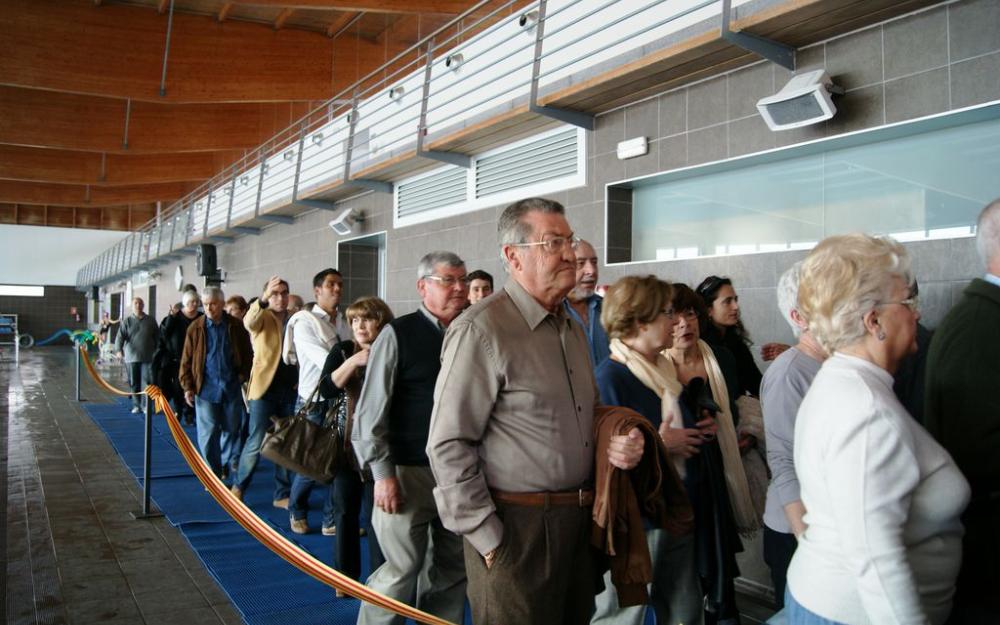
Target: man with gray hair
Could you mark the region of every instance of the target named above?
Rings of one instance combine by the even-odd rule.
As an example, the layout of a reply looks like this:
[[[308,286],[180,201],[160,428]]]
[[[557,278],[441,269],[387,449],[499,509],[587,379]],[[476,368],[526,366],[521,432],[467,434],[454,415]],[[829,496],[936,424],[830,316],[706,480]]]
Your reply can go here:
[[[436,251],[423,256],[418,266],[416,287],[422,301],[418,311],[396,318],[382,329],[371,348],[365,379],[356,410],[352,441],[361,465],[370,468],[374,479],[374,506],[372,522],[386,561],[366,582],[372,589],[458,624],[463,620],[466,581],[461,539],[443,527],[433,496],[434,481],[425,452],[445,330],[467,305],[468,281],[464,261],[452,252]],[[359,614],[358,625],[403,624],[403,618],[363,602]],[[426,564],[427,575],[420,575]]]
[[[783,606],[787,570],[797,545],[797,539],[805,529],[803,518],[805,508],[801,501],[799,482],[795,471],[793,449],[795,422],[800,405],[827,354],[812,335],[797,308],[797,298],[802,261],[798,261],[782,275],[777,285],[777,298],[779,311],[798,339],[798,343],[780,354],[765,372],[761,386],[761,406],[764,420],[767,460],[772,476],[767,492],[764,516],[764,558],[769,567],[778,605]]]
[[[602,416],[585,330],[571,319],[562,302],[577,281],[575,248],[579,245],[559,202],[533,197],[508,206],[498,222],[499,243],[510,278],[502,290],[467,311],[453,323],[445,339],[427,450],[437,483],[434,493],[444,525],[462,535],[473,622],[510,625],[588,624],[593,613],[596,566],[590,545],[595,459],[595,420]],[[611,436],[606,458],[618,469],[632,469],[642,456],[643,438],[635,428],[626,435]]]
[[[252,363],[250,339],[241,321],[225,313],[225,297],[221,289],[211,286],[204,289],[202,298],[205,314],[192,321],[187,329],[178,378],[187,404],[195,408],[199,451],[217,476],[222,474],[220,440],[221,432],[237,434],[242,414],[241,384],[249,378]]]
[[[135,297],[132,302],[133,313],[122,322],[116,339],[116,348],[123,356],[132,392],[133,413],[138,413],[142,411],[141,393],[145,385],[152,383],[151,365],[159,334],[159,330],[155,320],[144,312],[144,301],[139,297]]]
[[[976,245],[987,274],[982,279],[976,278],[966,287],[961,298],[938,327],[931,342],[927,361],[925,427],[949,452],[971,486],[972,499],[962,518],[966,532],[963,543],[963,556],[950,623],[959,625],[1000,622],[1000,505],[1000,397],[995,388],[1000,378],[1000,200],[995,200],[982,211],[978,219]]]

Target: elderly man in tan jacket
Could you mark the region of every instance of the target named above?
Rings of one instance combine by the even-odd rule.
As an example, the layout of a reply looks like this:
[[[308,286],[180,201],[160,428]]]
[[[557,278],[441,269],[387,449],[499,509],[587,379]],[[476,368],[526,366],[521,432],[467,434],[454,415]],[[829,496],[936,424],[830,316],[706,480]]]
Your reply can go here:
[[[249,429],[239,462],[239,469],[231,491],[240,498],[251,481],[259,461],[261,444],[272,417],[284,418],[294,414],[297,380],[297,366],[285,364],[281,357],[285,325],[288,319],[289,284],[278,276],[272,276],[265,285],[261,297],[251,304],[243,320],[244,325],[251,335],[254,355],[247,395],[249,406]],[[287,509],[291,478],[287,469],[276,464],[273,506]]]

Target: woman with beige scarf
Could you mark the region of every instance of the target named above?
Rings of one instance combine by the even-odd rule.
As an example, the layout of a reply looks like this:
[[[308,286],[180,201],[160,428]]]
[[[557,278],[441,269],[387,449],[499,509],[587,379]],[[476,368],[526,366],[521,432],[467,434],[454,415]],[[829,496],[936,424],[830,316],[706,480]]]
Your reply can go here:
[[[724,347],[712,347],[700,339],[698,316],[704,312],[702,299],[686,285],[675,283],[672,301],[677,317],[671,346],[663,352],[666,362],[665,372],[683,389],[680,395],[680,402],[714,413],[717,430],[716,439],[703,445],[697,462],[686,462],[688,473],[685,479],[694,507],[699,571],[706,593],[706,623],[738,623],[738,614],[735,603],[734,579],[739,574],[734,555],[743,549],[738,536],[749,536],[759,528],[759,517],[754,507],[740,453],[741,444],[736,429],[735,401],[733,390],[739,388],[734,357]]]
[[[669,372],[669,362],[660,352],[671,345],[675,317],[671,303],[672,289],[668,283],[650,275],[625,277],[611,286],[603,302],[601,321],[611,341],[611,356],[597,367],[595,375],[602,402],[607,405],[626,407],[637,411],[657,427],[668,451],[677,461],[679,472],[684,475],[684,459],[696,456],[706,436],[714,436],[714,421],[706,419],[696,427],[684,427],[684,421],[695,421],[677,401],[683,388]],[[666,530],[652,527],[646,522],[646,535],[652,561],[653,581],[649,589],[650,603],[655,611],[658,623],[696,625],[703,623],[703,596],[695,564],[695,543],[692,535],[674,536]],[[620,607],[614,586],[606,579],[606,590],[597,597],[592,625],[639,625],[645,621],[646,606]]]

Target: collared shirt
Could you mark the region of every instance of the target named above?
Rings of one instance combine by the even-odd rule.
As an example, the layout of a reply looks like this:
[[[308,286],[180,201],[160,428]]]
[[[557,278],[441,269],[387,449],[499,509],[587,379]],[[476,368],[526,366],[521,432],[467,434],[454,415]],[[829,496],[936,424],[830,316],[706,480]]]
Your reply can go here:
[[[569,315],[583,327],[589,346],[589,353],[594,369],[610,356],[609,340],[600,320],[603,299],[599,295],[594,294],[586,299],[587,304],[588,318],[586,323],[574,308],[568,298],[563,302],[565,309]]]
[[[398,341],[394,328],[387,324],[381,330],[372,345],[365,374],[365,380],[355,411],[355,425],[352,431],[352,443],[361,465],[370,467],[373,479],[378,480],[395,475],[395,466],[392,461],[387,436],[389,411],[391,404],[399,356]],[[447,328],[421,303],[419,310],[443,334]]]
[[[496,513],[489,489],[517,492],[546,492],[569,491],[591,485],[594,460],[593,424],[599,401],[593,371],[587,356],[589,347],[581,325],[572,321],[561,305],[554,314],[545,309],[517,282],[510,279],[501,292],[465,312],[452,323],[445,338],[427,449],[437,485],[434,492],[441,518],[446,528],[465,536],[481,554],[500,544],[504,528]]]
[[[991,273],[987,272],[985,276],[984,275],[984,280],[991,283],[996,286],[1000,287],[1000,276],[995,275]]]
[[[297,322],[293,335],[293,342],[298,364],[298,393],[301,398],[307,399],[317,387],[320,375],[327,356],[332,347],[340,341],[334,319],[319,306],[315,306],[309,313],[315,318],[316,323]]]
[[[206,401],[216,403],[222,402],[226,397],[230,397],[234,387],[237,383],[237,377],[232,367],[232,347],[229,340],[227,322],[224,316],[217,322],[205,317],[206,347],[206,358],[202,388],[199,396]]]

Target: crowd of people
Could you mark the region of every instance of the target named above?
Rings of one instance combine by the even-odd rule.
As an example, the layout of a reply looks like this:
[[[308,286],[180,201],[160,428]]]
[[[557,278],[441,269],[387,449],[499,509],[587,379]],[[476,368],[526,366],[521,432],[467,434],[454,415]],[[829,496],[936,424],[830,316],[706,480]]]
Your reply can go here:
[[[384,300],[369,295],[342,307],[342,274],[330,267],[313,277],[313,303],[294,303],[286,280],[274,275],[250,302],[214,287],[187,291],[157,327],[137,297],[117,336],[134,390],[152,379],[165,389],[181,419],[196,422],[198,447],[213,470],[242,498],[254,475],[270,419],[301,413],[318,424],[335,404],[348,458],[329,486],[275,467],[273,506],[287,508],[292,532],[307,533],[309,493],[323,490],[322,534],[335,536],[334,566],[357,580],[361,577],[361,536],[367,535],[369,587],[459,624],[468,598],[475,624],[642,623],[650,606],[661,624],[737,623],[737,556],[760,531],[778,605],[792,624],[1000,623],[999,404],[990,390],[1000,371],[1000,200],[986,207],[979,218],[976,241],[987,275],[973,280],[932,336],[920,325],[916,281],[906,249],[892,239],[856,234],[829,237],[780,277],[777,307],[796,335],[795,346],[767,342],[759,353],[770,364],[762,375],[741,315],[737,286],[727,277],[710,275],[694,288],[651,275],[622,277],[598,296],[598,257],[593,245],[576,237],[559,203],[534,197],[510,205],[498,219],[498,241],[508,280],[494,292],[493,277],[446,250],[428,253],[417,264],[418,311],[396,317]],[[358,623],[402,623],[393,613],[363,603]]]

